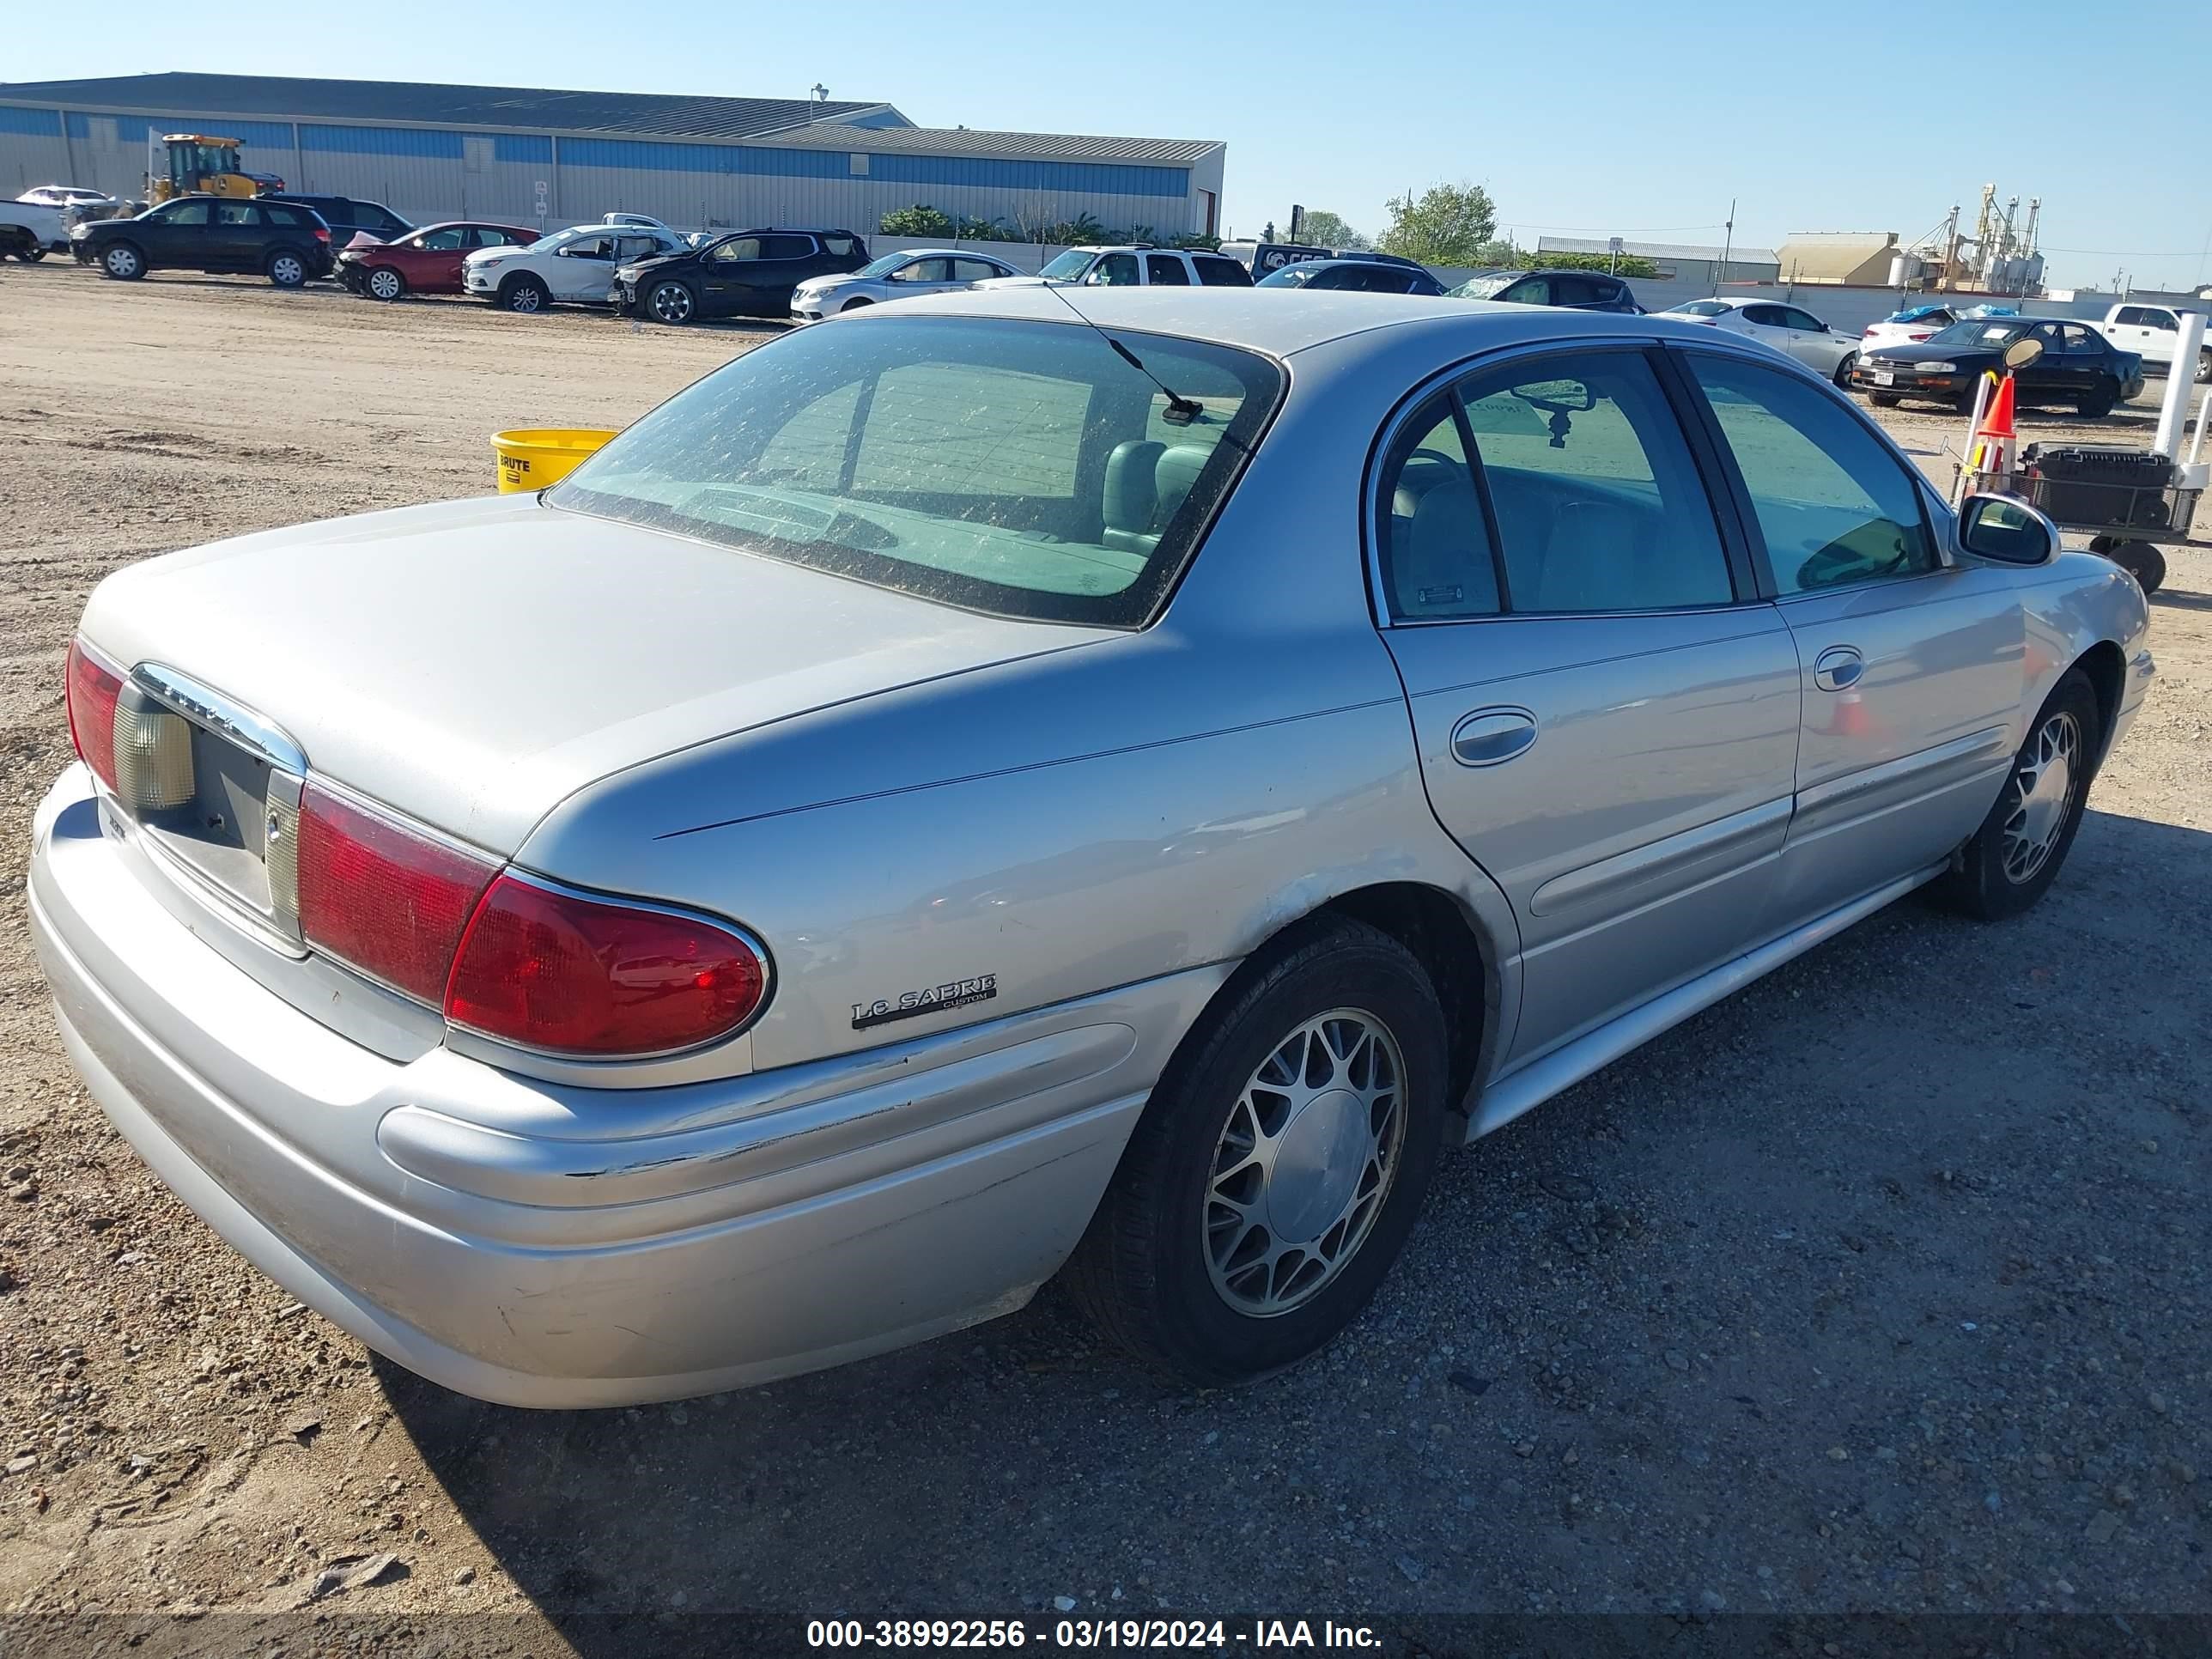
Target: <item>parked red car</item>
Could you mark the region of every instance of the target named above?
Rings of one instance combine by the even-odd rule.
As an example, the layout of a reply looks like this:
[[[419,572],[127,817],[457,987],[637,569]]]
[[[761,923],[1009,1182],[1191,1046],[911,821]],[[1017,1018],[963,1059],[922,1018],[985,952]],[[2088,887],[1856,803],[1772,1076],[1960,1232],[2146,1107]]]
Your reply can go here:
[[[449,222],[425,227],[386,243],[361,235],[338,253],[336,276],[353,291],[384,301],[397,301],[410,293],[458,294],[462,291],[462,265],[465,256],[475,249],[530,244],[540,239],[541,232],[524,227],[477,222]]]

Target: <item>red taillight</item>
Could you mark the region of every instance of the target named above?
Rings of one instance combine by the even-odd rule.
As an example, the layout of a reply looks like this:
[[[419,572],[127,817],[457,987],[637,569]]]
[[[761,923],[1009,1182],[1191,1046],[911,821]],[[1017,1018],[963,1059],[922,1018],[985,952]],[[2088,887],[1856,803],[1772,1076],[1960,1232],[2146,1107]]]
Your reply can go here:
[[[1931,338],[1935,330],[1907,330],[1907,339],[1917,343]]]
[[[734,932],[697,918],[580,897],[504,875],[490,884],[468,927],[444,997],[446,1016],[454,1024],[530,1048],[584,1055],[645,1054],[693,1047],[733,1031],[759,1008],[767,988],[768,963],[759,949]]]
[[[303,940],[408,994],[434,1005],[444,994],[448,972],[471,913],[500,867],[498,861],[416,831],[309,783],[302,793],[297,827],[297,917]]]
[[[329,243],[331,239],[331,231],[325,227],[318,225],[313,233],[318,240],[324,243]]]
[[[72,742],[76,753],[111,791],[118,786],[114,755],[114,728],[117,704],[124,685],[120,676],[92,657],[79,641],[73,639],[69,649],[66,670],[66,703]]]

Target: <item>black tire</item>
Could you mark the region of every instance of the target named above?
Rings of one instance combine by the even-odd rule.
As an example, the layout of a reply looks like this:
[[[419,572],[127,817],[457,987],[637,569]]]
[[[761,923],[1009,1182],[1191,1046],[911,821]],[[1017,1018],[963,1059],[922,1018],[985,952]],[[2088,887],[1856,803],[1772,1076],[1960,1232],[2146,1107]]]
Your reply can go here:
[[[360,291],[369,297],[386,302],[396,301],[405,297],[409,290],[405,276],[394,267],[375,266],[367,270],[361,279]]]
[[[2195,379],[2195,384],[2212,383],[2212,346],[2208,346],[2200,351],[2197,370]]]
[[[2120,541],[2101,549],[2092,545],[2092,550],[2100,551],[2130,574],[2147,596],[2157,592],[2167,574],[2167,562],[2160,549],[2148,543]]]
[[[535,314],[544,312],[550,304],[550,292],[541,280],[526,273],[520,273],[507,279],[498,290],[498,303],[504,309],[522,314]]]
[[[643,295],[641,308],[646,315],[665,325],[680,326],[689,324],[697,317],[699,310],[698,298],[685,283],[669,278],[656,283]]]
[[[25,264],[34,264],[41,261],[46,257],[49,251],[45,246],[33,243],[31,246],[18,249],[15,257]]]
[[[2094,420],[2102,419],[2108,416],[2119,400],[2119,389],[2117,385],[2107,382],[2095,393],[2077,402],[2077,410],[2082,418]]]
[[[1355,1318],[1398,1256],[1422,1205],[1443,1136],[1448,1069],[1446,1030],[1434,988],[1419,961],[1395,939],[1366,924],[1330,915],[1287,929],[1248,962],[1180,1046],[1153,1091],[1108,1190],[1066,1271],[1068,1291],[1108,1338],[1152,1365],[1200,1387],[1251,1382],[1283,1369],[1323,1347]],[[1246,1194],[1261,1223],[1230,1205],[1231,1182],[1262,1168],[1257,1152],[1223,1170],[1232,1145],[1257,1146],[1261,1139],[1304,1155],[1287,1166],[1271,1158]],[[1261,1073],[1293,1053],[1304,1055],[1291,1091],[1321,1090],[1294,1107],[1291,1093],[1269,1094]],[[1387,1036],[1400,1064],[1395,1107],[1386,1106],[1378,1069],[1358,1081],[1361,1054],[1371,1068],[1393,1059],[1376,1031]],[[1267,1256],[1287,1250],[1273,1267],[1255,1267],[1244,1247],[1256,1237]],[[1280,1294],[1280,1310],[1254,1311],[1251,1297]],[[1261,1110],[1285,1112],[1271,1131],[1261,1123]],[[1297,1205],[1286,1224],[1271,1205]],[[1277,1187],[1285,1167],[1301,1179]],[[1363,1109],[1358,1089],[1376,1091]],[[1297,1123],[1311,1133],[1291,1141]]]
[[[2027,739],[1984,823],[1960,850],[1953,867],[1931,885],[1930,896],[1948,908],[1984,921],[2002,920],[2023,913],[2035,903],[2055,879],[2077,832],[2102,749],[2102,721],[2097,696],[2086,674],[2077,666],[2065,673],[2031,724]],[[2052,732],[2070,722],[2070,751],[2057,817],[2038,827],[2026,789],[2050,771],[2046,763],[2056,751]],[[2021,849],[2039,846],[2031,859]]]
[[[104,275],[117,280],[133,281],[143,277],[146,270],[146,263],[142,251],[135,245],[126,241],[118,241],[109,245],[100,254],[100,267]]]
[[[1850,375],[1858,360],[1857,354],[1852,351],[1838,366],[1832,377],[1832,383],[1839,388],[1848,392],[1850,387]]]
[[[1870,404],[1876,408],[1890,409],[1898,407],[1901,401],[1900,396],[1894,392],[1875,392],[1869,394]]]
[[[273,285],[281,289],[296,289],[304,286],[311,272],[307,256],[293,249],[279,248],[270,252],[264,263],[264,274]]]

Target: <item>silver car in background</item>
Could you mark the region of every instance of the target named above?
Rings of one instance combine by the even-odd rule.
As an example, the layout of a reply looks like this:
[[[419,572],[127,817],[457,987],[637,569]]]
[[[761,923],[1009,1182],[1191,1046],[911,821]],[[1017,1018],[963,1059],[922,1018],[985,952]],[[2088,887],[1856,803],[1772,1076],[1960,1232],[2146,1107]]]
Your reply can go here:
[[[1916,887],[1983,919],[2025,909],[2058,872],[2098,765],[2137,713],[2152,672],[2141,591],[2015,501],[1984,495],[1956,517],[1876,426],[1802,368],[1713,329],[1616,315],[1372,295],[1085,290],[1083,321],[1058,293],[1015,288],[882,308],[751,350],[641,419],[557,487],[258,533],[131,566],[97,587],[67,664],[75,763],[36,812],[28,907],[69,1054],[111,1119],[187,1204],[293,1294],[400,1364],[488,1400],[565,1407],[692,1395],[851,1359],[1012,1311],[1056,1273],[1115,1340],[1185,1378],[1230,1383],[1298,1360],[1350,1322],[1400,1253],[1443,1148],[1484,1133]]]
[[[975,282],[1020,274],[1016,267],[997,257],[968,249],[928,248],[888,252],[852,273],[810,278],[796,286],[790,306],[793,321],[810,322],[845,311],[877,304],[961,290]]]

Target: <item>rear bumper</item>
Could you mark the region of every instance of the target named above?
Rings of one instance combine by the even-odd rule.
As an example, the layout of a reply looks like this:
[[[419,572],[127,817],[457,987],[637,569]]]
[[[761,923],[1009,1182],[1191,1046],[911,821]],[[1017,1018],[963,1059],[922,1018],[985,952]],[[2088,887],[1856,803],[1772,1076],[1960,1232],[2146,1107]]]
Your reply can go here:
[[[855,1358],[1013,1310],[1059,1267],[1085,1227],[1166,1054],[1227,970],[1204,969],[896,1047],[741,1078],[650,1091],[543,1085],[437,1048],[405,1064],[387,1060],[307,1018],[209,945],[148,890],[103,825],[82,768],[70,768],[39,810],[28,890],[33,927],[69,1054],[105,1112],[167,1184],[231,1244],[294,1295],[389,1358],[444,1385],[501,1404],[550,1407],[617,1405],[721,1390]]]

